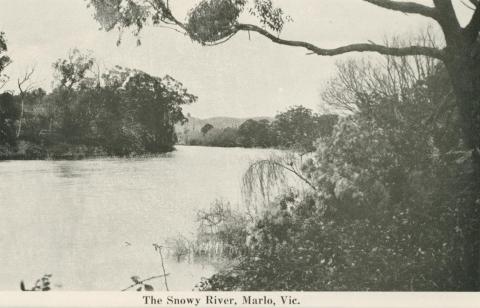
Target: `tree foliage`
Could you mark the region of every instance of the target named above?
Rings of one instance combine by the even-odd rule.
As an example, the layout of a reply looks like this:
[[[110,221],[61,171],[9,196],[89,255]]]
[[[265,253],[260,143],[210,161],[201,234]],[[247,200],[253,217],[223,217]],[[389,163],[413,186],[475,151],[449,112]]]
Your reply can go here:
[[[239,141],[243,146],[248,147],[272,147],[278,145],[275,133],[269,121],[264,119],[258,121],[250,119],[240,125],[238,131]]]
[[[15,100],[12,94],[4,93],[0,95],[0,145],[7,145],[14,146],[16,143],[16,120],[19,115],[19,110],[15,103]]]
[[[5,53],[7,50],[7,45],[4,32],[0,32],[0,56],[1,54],[0,61],[0,72],[10,63],[10,59]]]
[[[302,152],[310,152],[315,149],[314,145],[318,138],[325,135],[328,135],[336,122],[336,115],[319,115],[315,114],[309,109],[302,106],[294,106],[285,112],[278,114],[275,118],[274,125],[274,129],[277,133],[278,142],[287,148],[296,149]]]
[[[174,128],[175,124],[186,120],[182,112],[182,106],[196,101],[196,96],[190,94],[183,84],[168,75],[163,78],[152,76],[142,71],[117,67],[108,70],[102,75],[94,69],[96,64],[91,52],[84,53],[74,48],[66,59],[57,60],[54,65],[57,85],[50,94],[43,90],[31,88],[16,96],[4,93],[0,101],[4,127],[0,128],[4,135],[0,140],[0,144],[7,144],[11,146],[5,158],[11,157],[28,158],[44,158],[48,156],[55,158],[83,157],[93,155],[112,155],[125,156],[139,154],[160,153],[172,150],[177,140]],[[21,104],[23,112],[21,117],[18,109]],[[11,136],[13,131],[21,132],[15,136]],[[18,129],[22,124],[23,130]]]
[[[10,58],[6,53],[8,49],[7,47],[7,43],[5,38],[5,34],[4,32],[0,32],[0,88],[2,88],[4,84],[8,81],[8,76],[4,74],[3,73],[4,69],[11,63],[11,59]]]
[[[343,103],[344,94],[352,95],[349,107],[354,104],[356,112],[341,119],[334,128],[332,134],[321,138],[314,158],[305,160],[301,172],[313,186],[306,192],[291,190],[270,203],[262,215],[247,228],[248,233],[243,235],[243,253],[232,266],[202,282],[204,290],[378,290],[424,290],[463,290],[468,288],[468,273],[463,257],[470,225],[475,218],[468,215],[469,204],[479,197],[471,180],[472,158],[460,138],[462,134],[456,123],[458,112],[454,107],[450,116],[436,116],[437,95],[444,92],[444,99],[453,104],[449,88],[441,81],[445,73],[441,65],[434,68],[425,79],[392,87],[382,78],[369,82],[356,78],[382,67],[356,62],[349,62],[339,66],[338,77],[328,95],[342,99],[331,103]],[[406,67],[387,62],[391,72],[402,75],[420,62],[413,61]],[[358,95],[368,90],[372,91],[368,96]],[[352,87],[353,83],[363,83],[364,86]]]
[[[81,83],[87,81],[87,75],[92,69],[95,63],[95,59],[93,57],[90,52],[86,53],[82,53],[79,49],[70,50],[67,59],[58,59],[53,65],[55,72],[55,78],[59,81],[59,86],[69,88],[77,87],[81,86]]]
[[[194,8],[189,12],[187,22],[185,26],[187,31],[192,39],[203,44],[214,43],[226,38],[233,34],[232,28],[236,22],[246,2],[245,0],[203,0]]]
[[[314,148],[314,144],[318,138],[331,134],[332,130],[338,119],[338,116],[334,114],[316,114],[310,109],[300,106],[292,106],[287,111],[278,113],[272,122],[266,119],[254,120],[256,119],[249,119],[243,122],[239,127],[211,128],[208,123],[200,130],[202,134],[192,134],[188,141],[189,145],[197,145],[227,147],[241,147],[278,148],[287,149],[303,153],[311,152]],[[204,133],[208,129],[208,133]]]
[[[117,28],[123,28],[132,29],[133,34],[138,36],[143,28],[148,25],[168,27],[177,27],[193,40],[203,45],[217,44],[227,40],[239,31],[239,19],[243,12],[257,18],[262,26],[279,34],[285,23],[292,19],[284,13],[282,9],[274,6],[272,0],[254,0],[251,4],[246,0],[202,0],[190,10],[185,21],[178,20],[173,14],[167,0],[139,0],[135,1],[115,0],[92,0],[88,3],[95,8],[95,18],[107,32]]]
[[[205,135],[212,129],[214,128],[214,126],[208,123],[204,125],[201,129],[202,134]]]

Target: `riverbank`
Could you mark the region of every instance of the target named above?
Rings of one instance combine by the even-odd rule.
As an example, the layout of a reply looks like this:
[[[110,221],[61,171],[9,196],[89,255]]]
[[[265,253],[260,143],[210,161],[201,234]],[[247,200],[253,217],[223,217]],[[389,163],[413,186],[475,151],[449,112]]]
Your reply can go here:
[[[66,143],[59,143],[46,145],[38,144],[26,141],[19,141],[16,146],[0,145],[0,161],[15,160],[76,160],[111,157],[136,157],[153,156],[174,151],[176,147],[166,147],[163,151],[155,153],[137,153],[133,152],[126,155],[116,155],[109,153],[104,147],[100,146],[75,145]]]

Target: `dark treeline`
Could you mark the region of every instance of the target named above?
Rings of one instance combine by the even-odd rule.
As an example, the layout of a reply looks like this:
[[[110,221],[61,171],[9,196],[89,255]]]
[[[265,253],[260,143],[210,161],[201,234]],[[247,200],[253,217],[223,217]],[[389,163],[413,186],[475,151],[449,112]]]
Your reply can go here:
[[[79,158],[87,156],[109,155],[122,156],[157,153],[171,151],[176,141],[174,124],[186,120],[182,112],[181,106],[195,102],[197,97],[188,93],[181,83],[169,76],[159,78],[138,70],[116,67],[101,74],[92,55],[75,50],[71,51],[66,59],[60,59],[54,63],[56,85],[50,93],[29,86],[34,70],[29,71],[22,80],[18,80],[19,94],[4,93],[0,95],[0,158],[7,159]]]
[[[334,114],[316,114],[311,110],[302,106],[294,106],[284,112],[277,114],[274,120],[270,121],[266,119],[255,120],[250,118],[237,127],[216,128],[207,122],[201,129],[201,133],[187,140],[187,144],[192,145],[217,146],[220,147],[244,147],[248,148],[253,147],[268,148],[272,147],[293,149],[303,152],[309,152],[315,149],[314,144],[317,139],[330,135],[339,117]]]

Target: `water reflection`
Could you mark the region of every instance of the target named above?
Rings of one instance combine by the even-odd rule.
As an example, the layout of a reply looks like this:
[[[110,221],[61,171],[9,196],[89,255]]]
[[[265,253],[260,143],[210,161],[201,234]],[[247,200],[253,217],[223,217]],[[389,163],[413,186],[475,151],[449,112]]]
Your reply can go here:
[[[81,177],[82,175],[78,169],[76,167],[74,163],[70,162],[62,162],[57,165],[57,169],[55,173],[60,177],[67,178],[72,178]]]

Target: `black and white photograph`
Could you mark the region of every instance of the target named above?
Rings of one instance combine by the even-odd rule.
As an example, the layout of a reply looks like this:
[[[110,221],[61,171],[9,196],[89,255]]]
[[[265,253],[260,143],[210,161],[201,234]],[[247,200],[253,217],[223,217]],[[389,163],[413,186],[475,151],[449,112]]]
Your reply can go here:
[[[0,0],[0,291],[34,292],[114,291],[148,295],[157,292],[339,292],[475,292],[480,291],[480,0]],[[267,296],[246,297],[238,305],[275,305]],[[284,295],[276,305],[298,304],[295,298]]]

